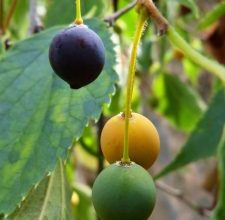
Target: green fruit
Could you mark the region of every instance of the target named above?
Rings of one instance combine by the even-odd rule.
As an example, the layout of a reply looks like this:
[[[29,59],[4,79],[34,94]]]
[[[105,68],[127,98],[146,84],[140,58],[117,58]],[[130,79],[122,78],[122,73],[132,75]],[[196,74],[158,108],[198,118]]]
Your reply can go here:
[[[92,199],[94,207],[97,213],[101,220],[145,220],[149,217],[153,210],[155,204],[156,196],[156,192],[154,183],[151,176],[145,169],[138,165],[132,162],[130,165],[125,165],[120,162],[117,162],[104,169],[97,178],[93,186],[92,195]]]

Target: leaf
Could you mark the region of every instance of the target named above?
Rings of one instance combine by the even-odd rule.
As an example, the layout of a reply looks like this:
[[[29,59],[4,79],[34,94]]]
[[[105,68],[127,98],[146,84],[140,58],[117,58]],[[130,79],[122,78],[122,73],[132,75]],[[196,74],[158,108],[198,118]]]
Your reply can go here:
[[[224,220],[225,218],[225,211],[224,213],[225,207],[225,168],[225,127],[224,125],[223,134],[220,143],[218,147],[217,153],[218,163],[219,181],[219,190],[218,197],[219,195],[218,201],[216,207],[213,212],[212,218],[210,219],[215,220]]]
[[[94,220],[96,219],[96,215],[92,204],[91,195],[91,189],[86,185],[76,183],[74,186],[74,191],[79,198],[78,204],[73,208],[75,219],[80,220]]]
[[[161,75],[157,78],[154,81],[152,89],[156,99],[157,104],[156,107],[157,111],[158,111],[165,116],[176,126],[186,131],[193,129],[196,123],[197,123],[205,108],[205,105],[203,101],[200,97],[191,87],[179,80],[177,76],[165,73]]]
[[[156,177],[157,178],[165,175],[194,161],[201,159],[206,158],[215,154],[218,145],[223,131],[223,127],[225,123],[225,89],[222,89],[214,96],[210,105],[208,109],[202,118],[181,150],[172,162],[163,169]]]
[[[182,60],[183,69],[185,73],[188,78],[192,83],[192,84],[197,85],[198,85],[199,76],[200,72],[200,70],[199,66],[194,63],[189,59],[185,57]]]
[[[56,27],[45,31],[37,35],[18,44],[7,52],[5,57],[0,60],[0,166],[0,213],[9,214],[26,194],[29,189],[42,179],[44,175],[55,167],[56,162],[59,157],[66,158],[68,147],[72,145],[72,141],[80,137],[84,128],[90,119],[97,120],[100,115],[103,103],[109,103],[110,99],[109,97],[114,91],[114,84],[117,80],[117,76],[114,70],[115,60],[114,44],[110,40],[111,36],[105,24],[96,19],[86,21],[86,23],[99,34],[103,41],[106,49],[106,62],[103,70],[98,79],[89,85],[78,90],[71,90],[68,85],[53,73],[48,60],[48,47],[53,36],[62,29],[62,27]]]
[[[45,177],[39,184],[36,188],[34,186],[26,198],[22,203],[20,207],[15,210],[10,216],[5,219],[7,220],[16,220],[14,219],[29,220],[33,219],[42,220],[48,219],[51,220],[72,220],[71,197],[71,193],[65,177],[65,172],[63,162],[59,161],[55,169],[50,176]]]
[[[75,18],[76,5],[74,0],[65,0],[61,1],[55,0],[51,0],[50,2],[49,0],[49,5],[47,8],[47,13],[45,19],[45,26],[48,27],[61,24],[68,24],[73,22]],[[93,1],[89,0],[84,0],[82,1],[81,2],[81,10],[82,16],[89,15],[97,17],[101,17],[103,13],[104,11],[105,13],[105,4],[104,0],[97,0]],[[62,10],[63,8],[63,12],[62,14]]]
[[[198,29],[204,29],[208,27],[215,22],[222,16],[225,14],[225,2],[221,2],[219,3],[204,16],[201,20],[198,27],[200,28]]]
[[[191,9],[193,13],[196,18],[199,18],[199,12],[198,7],[195,1],[196,0],[169,0],[172,1],[176,1],[181,4]]]

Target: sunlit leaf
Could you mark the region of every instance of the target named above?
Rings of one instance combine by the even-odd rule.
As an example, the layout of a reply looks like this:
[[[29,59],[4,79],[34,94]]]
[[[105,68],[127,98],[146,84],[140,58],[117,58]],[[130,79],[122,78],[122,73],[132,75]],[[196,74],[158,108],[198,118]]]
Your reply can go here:
[[[152,87],[156,103],[156,110],[165,116],[176,126],[186,131],[192,130],[199,119],[203,112],[205,108],[205,104],[197,93],[189,86],[181,81],[177,76],[169,74],[163,74],[155,79]]]

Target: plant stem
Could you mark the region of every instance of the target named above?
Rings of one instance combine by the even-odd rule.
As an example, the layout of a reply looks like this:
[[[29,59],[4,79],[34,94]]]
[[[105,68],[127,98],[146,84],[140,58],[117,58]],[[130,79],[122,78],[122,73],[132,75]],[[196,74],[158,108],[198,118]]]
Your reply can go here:
[[[6,16],[4,26],[5,30],[7,30],[9,26],[11,19],[15,10],[17,4],[17,0],[13,0],[11,4],[7,15]]]
[[[173,45],[181,50],[183,54],[195,63],[212,73],[222,80],[225,85],[225,69],[223,66],[216,62],[204,56],[195,50],[183,39],[180,36],[171,25],[168,29],[167,32],[167,36]]]
[[[129,119],[131,116],[131,104],[133,89],[135,75],[136,65],[136,60],[138,45],[140,41],[141,37],[144,27],[146,19],[146,15],[144,11],[140,11],[136,30],[133,42],[133,49],[132,47],[130,62],[128,72],[127,92],[126,96],[125,113],[125,129],[124,142],[124,146],[122,162],[128,163],[130,162],[129,153]]]
[[[147,10],[149,15],[154,21],[156,23],[159,34],[163,34],[166,33],[168,38],[174,46],[181,50],[183,54],[195,63],[203,68],[207,70],[211,73],[215,75],[222,80],[223,84],[225,84],[225,69],[223,66],[216,62],[204,56],[195,50],[177,33],[173,27],[169,25],[167,20],[162,15],[159,11],[154,4],[152,0],[137,0],[138,4],[143,7]]]
[[[3,1],[5,0],[0,0],[0,35],[1,37],[4,33],[4,14],[3,16],[4,12],[4,2]]]
[[[83,20],[81,14],[81,9],[80,0],[75,0],[76,8],[76,13],[75,24],[79,25],[82,24],[83,24]]]
[[[204,69],[205,69],[216,76],[222,80],[223,84],[225,84],[225,68],[221,65],[215,61],[212,60],[204,56],[194,49],[183,39],[182,38],[168,22],[166,19],[155,6],[152,0],[136,0],[136,1],[127,6],[123,9],[106,18],[105,17],[105,21],[110,23],[111,24],[119,17],[127,12],[137,4],[138,5],[146,9],[149,15],[155,23],[157,27],[159,35],[166,33],[168,38],[172,44],[174,46],[181,50],[183,54],[195,63]]]

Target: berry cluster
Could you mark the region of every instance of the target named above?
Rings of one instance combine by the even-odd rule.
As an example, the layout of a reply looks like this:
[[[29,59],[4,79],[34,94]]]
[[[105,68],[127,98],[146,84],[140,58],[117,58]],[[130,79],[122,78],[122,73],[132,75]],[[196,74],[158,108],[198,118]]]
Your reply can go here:
[[[125,113],[120,114],[113,117],[106,123],[102,131],[101,138],[101,148],[106,160],[111,164],[99,174],[93,186],[92,196],[93,204],[97,213],[101,220],[146,220],[152,212],[155,203],[156,193],[154,183],[151,176],[146,170],[153,164],[157,157],[159,152],[160,146],[159,136],[155,127],[148,119],[140,114],[132,112],[129,118],[125,117]],[[78,17],[74,25],[67,28],[55,36],[50,46],[49,53],[49,57],[50,63],[55,73],[69,84],[72,89],[78,89],[94,81],[99,75],[103,68],[105,59],[104,46],[99,36],[93,31],[83,24],[78,6]],[[126,107],[126,115],[129,115],[130,104],[130,100],[132,96],[132,84],[134,72],[129,72],[130,80],[127,81],[132,83],[128,85],[128,104]],[[137,47],[141,34],[141,28],[138,28],[134,43]],[[134,71],[135,55],[136,51],[134,51],[131,61],[130,70]],[[140,27],[144,26],[145,17],[140,17]],[[127,125],[129,123],[129,130]],[[79,1],[77,3],[79,7]]]
[[[93,186],[93,194],[92,192],[93,203],[97,213],[102,220],[146,220],[152,212],[155,204],[156,194],[154,183],[151,176],[145,169],[148,169],[154,162],[159,154],[160,144],[158,133],[152,122],[142,115],[137,113],[132,113],[129,119],[130,126],[129,135],[129,153],[130,157],[133,162],[125,163],[121,160],[123,155],[124,141],[124,131],[125,123],[124,114],[122,113],[110,118],[102,130],[101,139],[101,148],[106,160],[112,164],[102,171],[96,180]]]

